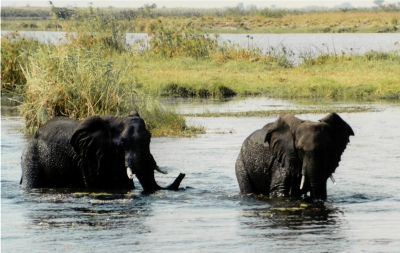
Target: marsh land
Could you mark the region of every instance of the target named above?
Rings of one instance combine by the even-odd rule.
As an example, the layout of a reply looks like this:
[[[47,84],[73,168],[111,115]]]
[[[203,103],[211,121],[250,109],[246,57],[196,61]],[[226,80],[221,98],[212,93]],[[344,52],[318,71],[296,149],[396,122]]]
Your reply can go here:
[[[93,114],[112,114],[121,115],[134,108],[140,111],[155,136],[186,135],[204,131],[186,126],[183,115],[165,109],[159,100],[166,97],[204,99],[225,99],[231,97],[251,97],[258,96],[291,99],[381,100],[400,100],[400,53],[398,40],[389,41],[394,47],[390,50],[372,50],[361,53],[338,51],[321,47],[313,51],[286,46],[284,42],[263,48],[253,43],[254,33],[315,32],[333,33],[352,32],[397,32],[398,6],[385,9],[307,12],[268,10],[256,10],[241,13],[236,10],[170,10],[146,7],[139,10],[87,9],[63,10],[67,16],[61,17],[49,9],[36,10],[38,18],[11,18],[13,11],[32,17],[32,9],[2,9],[2,29],[14,30],[28,21],[36,24],[20,27],[24,30],[58,30],[64,32],[62,43],[49,43],[26,37],[15,31],[2,36],[2,94],[7,93],[21,98],[20,111],[29,129],[33,130],[55,114],[81,119]],[[246,33],[247,43],[243,44],[221,39],[220,32]],[[126,32],[147,32],[148,39],[127,44]],[[264,112],[254,112],[246,115],[260,115]]]

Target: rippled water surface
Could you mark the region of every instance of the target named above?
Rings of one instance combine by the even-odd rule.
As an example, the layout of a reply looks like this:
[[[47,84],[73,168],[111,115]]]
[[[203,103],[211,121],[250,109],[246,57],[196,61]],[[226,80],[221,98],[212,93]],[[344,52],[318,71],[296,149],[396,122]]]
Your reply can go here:
[[[283,208],[300,206],[300,200],[273,200],[251,197],[241,197],[234,172],[234,164],[243,140],[256,129],[277,118],[276,117],[250,118],[188,118],[189,123],[204,126],[208,133],[194,138],[152,138],[151,150],[158,164],[169,171],[168,175],[156,174],[157,181],[162,185],[169,184],[180,172],[187,173],[178,192],[162,191],[152,195],[142,195],[138,181],[138,189],[125,193],[120,192],[94,193],[50,189],[44,190],[25,191],[18,187],[21,173],[20,162],[21,151],[29,138],[17,130],[23,125],[20,119],[2,111],[1,121],[1,246],[3,252],[192,252],[287,252],[291,250],[298,252],[397,252],[400,247],[400,104],[368,104],[377,108],[379,112],[351,113],[341,113],[341,117],[351,125],[355,133],[343,156],[335,175],[337,186],[328,183],[328,200],[323,207],[310,206],[302,210]],[[260,104],[293,106],[288,101],[265,101]],[[325,115],[297,115],[303,119],[318,120]]]

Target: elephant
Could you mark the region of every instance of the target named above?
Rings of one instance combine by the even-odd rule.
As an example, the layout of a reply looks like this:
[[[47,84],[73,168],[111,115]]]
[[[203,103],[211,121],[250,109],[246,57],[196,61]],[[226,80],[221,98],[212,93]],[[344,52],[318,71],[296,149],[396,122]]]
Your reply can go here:
[[[136,175],[145,192],[153,192],[160,189],[177,190],[185,175],[181,173],[172,184],[165,188],[160,187],[155,181],[154,170],[166,174],[167,172],[158,167],[150,151],[150,144],[151,134],[147,129],[144,121],[135,110],[126,117],[106,116],[93,115],[81,121],[60,116],[52,118],[39,128],[24,150],[21,159],[22,174],[20,185],[24,188],[77,188],[119,190],[130,190],[135,188],[132,176]]]
[[[243,143],[235,164],[235,171],[241,194],[260,194],[269,198],[282,197],[300,197],[310,192],[310,197],[313,202],[326,202],[327,196],[326,184],[329,177],[336,184],[332,175],[338,166],[342,155],[349,141],[349,137],[355,135],[352,129],[337,113],[331,113],[316,122],[298,119],[293,114],[282,115],[274,122],[266,124],[263,128],[257,130],[248,136]]]

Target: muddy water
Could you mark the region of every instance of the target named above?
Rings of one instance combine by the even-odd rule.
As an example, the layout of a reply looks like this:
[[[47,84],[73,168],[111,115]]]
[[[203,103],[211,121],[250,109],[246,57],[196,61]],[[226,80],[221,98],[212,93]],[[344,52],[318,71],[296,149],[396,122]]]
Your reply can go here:
[[[303,210],[284,211],[283,207],[299,207],[300,200],[273,200],[251,197],[240,197],[234,170],[234,164],[242,142],[252,131],[277,117],[249,118],[187,118],[190,123],[204,126],[208,133],[195,138],[153,138],[151,145],[152,152],[159,165],[168,170],[168,175],[157,174],[156,178],[161,185],[169,184],[181,171],[187,174],[178,192],[159,192],[148,196],[140,194],[140,184],[135,182],[139,189],[124,193],[118,192],[90,194],[83,192],[46,190],[25,192],[19,188],[21,151],[29,138],[17,131],[22,124],[19,118],[3,112],[1,122],[1,247],[4,252],[126,252],[285,252],[292,250],[300,252],[397,252],[400,247],[400,146],[400,104],[368,104],[377,108],[380,112],[354,113],[340,114],[352,127],[356,135],[352,137],[335,174],[337,185],[328,184],[328,201],[323,208],[309,207]],[[297,116],[304,119],[317,120],[325,115],[306,114]]]

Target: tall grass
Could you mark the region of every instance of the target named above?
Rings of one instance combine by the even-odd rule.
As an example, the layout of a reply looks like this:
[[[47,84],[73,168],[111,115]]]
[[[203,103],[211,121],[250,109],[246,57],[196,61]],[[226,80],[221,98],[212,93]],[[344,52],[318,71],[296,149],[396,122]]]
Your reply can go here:
[[[2,93],[16,93],[20,92],[20,90],[26,83],[26,79],[22,72],[21,66],[27,65],[28,60],[28,56],[36,52],[36,50],[42,45],[35,39],[29,39],[22,37],[17,32],[13,32],[6,35],[1,38],[1,89]]]
[[[123,102],[127,95],[123,88],[122,75],[126,74],[131,64],[128,62],[126,67],[121,69],[115,68],[113,62],[109,62],[104,57],[104,53],[101,46],[93,46],[89,49],[81,47],[74,47],[68,44],[60,47],[44,47],[40,50],[32,57],[28,66],[24,69],[27,82],[24,99],[24,103],[21,106],[21,114],[25,117],[27,127],[33,129],[39,126],[52,117],[57,116],[66,116],[78,119],[82,119],[94,114],[107,114],[120,115],[129,111],[128,104]]]
[[[202,58],[207,58],[218,49],[218,41],[207,34],[198,34],[191,24],[191,23],[181,25],[177,27],[170,27],[163,25],[162,21],[158,19],[158,22],[153,23],[153,25],[149,27],[148,32],[151,38],[149,42],[149,47],[147,51],[156,55],[160,55],[163,57],[174,57],[179,56],[192,57],[197,59]]]
[[[96,9],[90,8],[86,11],[78,10],[69,20],[53,19],[54,23],[66,29],[68,38],[66,43],[58,45],[41,44],[37,42],[24,40],[16,36],[2,37],[2,90],[20,87],[25,101],[21,106],[21,114],[25,117],[28,129],[33,130],[52,117],[62,115],[78,119],[82,119],[93,114],[102,114],[125,115],[132,109],[137,109],[154,135],[187,135],[199,130],[187,126],[182,116],[167,110],[160,104],[158,95],[189,97],[222,97],[236,95],[260,95],[284,98],[319,98],[323,97],[344,98],[379,98],[400,99],[400,59],[398,51],[388,52],[369,52],[361,56],[321,52],[317,56],[308,51],[299,56],[304,60],[299,66],[294,64],[292,51],[283,45],[265,51],[250,45],[251,36],[247,47],[218,41],[218,35],[209,36],[197,31],[192,25],[165,24],[162,20],[149,24],[149,33],[154,35],[143,52],[125,46],[124,28],[113,16]]]
[[[280,66],[288,68],[294,67],[293,52],[287,49],[283,44],[276,47],[271,47],[265,51],[257,47],[250,46],[250,40],[254,39],[248,34],[249,43],[247,47],[238,44],[227,42],[220,42],[218,34],[210,35],[206,33],[202,33],[193,27],[191,22],[179,26],[173,25],[166,25],[160,20],[149,25],[148,33],[151,37],[148,45],[144,46],[145,49],[144,54],[150,57],[159,56],[166,58],[181,57],[186,57],[193,58],[197,60],[202,59],[208,59],[222,64],[231,60],[236,61],[255,62],[255,61],[267,64],[276,63]]]
[[[77,119],[83,119],[94,114],[107,114],[123,116],[133,109],[137,109],[154,136],[163,135],[190,135],[200,129],[188,127],[183,117],[161,106],[157,97],[145,95],[142,91],[135,86],[135,76],[131,75],[135,63],[132,52],[125,50],[124,38],[110,16],[106,16],[94,9],[90,9],[88,12],[78,13],[69,20],[63,20],[63,26],[69,29],[67,42],[60,45],[43,45],[34,53],[29,56],[28,63],[22,67],[26,79],[26,83],[23,95],[24,101],[20,107],[22,115],[25,119],[28,130],[33,131],[49,119],[55,116],[65,116]],[[92,28],[85,31],[84,27]],[[90,27],[90,23],[97,24]]]

